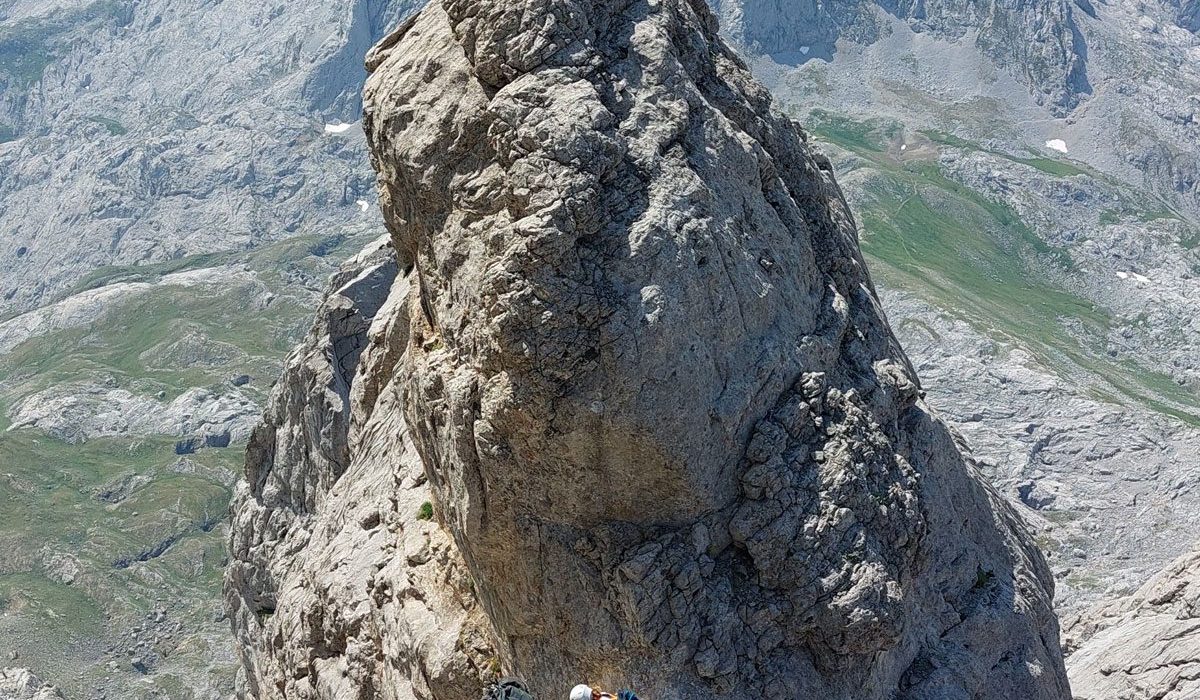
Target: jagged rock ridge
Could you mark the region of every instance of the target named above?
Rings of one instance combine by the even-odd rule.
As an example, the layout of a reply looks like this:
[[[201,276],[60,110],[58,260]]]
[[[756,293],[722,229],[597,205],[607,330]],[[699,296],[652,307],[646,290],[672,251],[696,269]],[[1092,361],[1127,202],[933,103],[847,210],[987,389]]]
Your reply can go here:
[[[1064,698],[1068,695],[1051,604],[1052,576],[1012,509],[981,481],[950,431],[925,408],[915,374],[887,325],[858,249],[853,221],[825,158],[817,154],[719,38],[708,7],[696,2],[433,2],[369,54],[365,123],[399,267],[384,301],[384,262],[355,268],[354,279],[379,278],[368,295],[339,278],[306,343],[294,354],[248,453],[247,480],[236,501],[227,597],[252,697],[471,698],[488,675],[501,670],[526,678],[538,693],[554,698],[583,677],[604,685],[633,684],[651,697]],[[426,497],[441,528],[422,520]]]
[[[226,599],[244,667],[238,686],[243,697],[326,698],[474,698],[492,657],[478,605],[462,593],[470,588],[448,534],[427,519],[415,518],[430,497],[421,462],[412,448],[392,384],[398,352],[407,339],[408,276],[399,275],[392,247],[381,242],[348,262],[333,280],[308,337],[287,360],[283,376],[248,447],[247,476],[234,497],[231,548],[234,555],[226,576]]]

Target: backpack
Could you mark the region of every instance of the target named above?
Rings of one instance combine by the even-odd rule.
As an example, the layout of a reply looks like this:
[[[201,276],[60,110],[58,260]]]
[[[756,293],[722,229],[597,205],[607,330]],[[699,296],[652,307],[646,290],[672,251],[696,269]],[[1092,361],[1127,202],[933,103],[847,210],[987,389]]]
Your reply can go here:
[[[523,683],[515,679],[506,678],[498,681],[487,688],[482,700],[535,700]]]

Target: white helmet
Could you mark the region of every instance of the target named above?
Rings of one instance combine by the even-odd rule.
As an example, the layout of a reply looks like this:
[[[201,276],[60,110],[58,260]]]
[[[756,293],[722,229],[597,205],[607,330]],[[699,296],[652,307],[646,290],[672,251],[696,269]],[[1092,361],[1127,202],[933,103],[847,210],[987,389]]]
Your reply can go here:
[[[591,688],[584,684],[579,684],[572,689],[570,693],[569,700],[591,700],[593,692]]]

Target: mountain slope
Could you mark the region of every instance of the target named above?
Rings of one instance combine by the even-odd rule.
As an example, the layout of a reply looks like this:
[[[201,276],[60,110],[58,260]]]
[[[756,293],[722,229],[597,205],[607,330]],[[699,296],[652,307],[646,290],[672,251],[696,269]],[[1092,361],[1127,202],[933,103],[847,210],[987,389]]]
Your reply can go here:
[[[1184,700],[1200,694],[1200,626],[1197,621],[1200,599],[1200,553],[1192,551],[1163,569],[1132,596],[1100,606],[1072,621],[1066,635],[1071,647],[1072,683],[1079,700],[1107,700],[1111,698],[1155,698],[1161,700]]]
[[[9,0],[0,4],[0,314],[0,535],[9,555],[0,567],[0,654],[12,654],[71,697],[226,697],[233,688],[233,658],[218,592],[232,473],[287,350],[302,336],[327,274],[380,230],[359,121],[363,55],[371,44],[413,6],[405,2],[350,1],[317,7],[247,3]]]
[[[0,540],[7,555],[0,568],[0,655],[19,654],[19,662],[60,687],[68,698],[226,697],[233,687],[234,659],[219,599],[228,503],[247,439],[287,349],[301,337],[327,274],[366,238],[297,238],[249,252],[202,256],[167,265],[105,270],[94,274],[83,291],[0,324]]]
[[[61,5],[39,0],[20,0],[0,13],[0,55],[21,57],[0,63],[0,229],[0,312],[29,309],[62,293],[97,267],[165,262],[189,255],[252,246],[298,233],[320,234],[363,216],[358,200],[370,200],[371,182],[358,126],[348,126],[359,119],[363,53],[380,34],[417,6],[415,2],[366,0],[309,6],[290,3],[274,5],[238,0],[213,4],[168,0],[109,0]]]
[[[765,53],[785,63],[802,62],[819,57],[830,60],[838,50],[839,39],[867,45],[883,40],[895,30],[894,21],[902,22],[912,31],[950,39],[969,37],[983,54],[1006,68],[1033,90],[1036,100],[1058,115],[1066,114],[1091,92],[1086,66],[1087,47],[1074,19],[1075,5],[1067,0],[936,0],[932,2],[854,0],[850,2],[778,2],[774,0],[718,0],[714,4],[721,18],[723,31],[752,54]]]

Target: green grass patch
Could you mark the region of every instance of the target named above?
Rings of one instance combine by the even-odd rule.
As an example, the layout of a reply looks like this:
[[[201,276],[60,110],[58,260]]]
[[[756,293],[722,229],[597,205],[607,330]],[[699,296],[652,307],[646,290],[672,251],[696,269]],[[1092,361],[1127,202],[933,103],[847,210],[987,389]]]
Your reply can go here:
[[[854,203],[862,225],[862,248],[872,261],[872,271],[889,286],[907,290],[968,321],[985,334],[1022,347],[1091,394],[1115,398],[1119,404],[1130,401],[1193,424],[1200,422],[1200,399],[1160,373],[1135,364],[1114,361],[1103,352],[1110,321],[1107,311],[1073,292],[1064,283],[1079,272],[1067,252],[1046,244],[1011,208],[945,176],[935,162],[896,162],[881,152],[881,136],[889,131],[874,124],[824,117],[813,132],[857,154],[876,175],[863,186],[863,194]],[[1016,157],[995,153],[1057,176],[1086,175],[1112,182],[1081,166],[1053,159]],[[1115,222],[1125,213],[1158,212],[1149,199],[1143,202],[1132,198],[1120,208],[1102,212],[1101,218]],[[967,150],[988,150],[943,131],[924,131],[933,142]]]
[[[90,665],[106,645],[121,642],[121,635],[146,619],[147,612],[165,605],[171,618],[184,622],[186,630],[215,626],[211,616],[220,598],[220,584],[225,558],[222,530],[217,525],[227,514],[229,489],[209,471],[238,460],[242,449],[204,450],[187,458],[199,467],[177,470],[172,439],[94,439],[79,445],[68,444],[26,429],[0,433],[0,538],[6,553],[0,568],[0,638],[11,635],[10,646],[36,662],[39,672],[81,698],[94,681],[85,674],[106,671]],[[204,669],[210,660],[181,649],[179,657],[193,656],[185,662]],[[122,569],[114,560],[149,553],[155,554]],[[72,562],[70,578],[59,573],[62,560]],[[118,495],[111,493],[122,482],[130,486]]]
[[[1189,226],[1186,232],[1180,237],[1180,245],[1188,250],[1194,250],[1200,247],[1200,227],[1194,226]],[[1194,265],[1193,270],[1198,269]],[[1200,261],[1198,261],[1197,265],[1200,265]]]
[[[1180,220],[1179,215],[1169,208],[1159,208],[1155,209],[1138,211],[1138,220],[1144,223],[1167,219]]]
[[[972,142],[949,133],[937,130],[923,130],[922,133],[935,143],[967,151],[980,151],[1032,167],[1044,173],[1057,177],[1069,177],[1079,175],[1095,177],[1096,173],[1082,166],[1066,160],[1041,156],[1031,157],[1020,157],[986,148],[980,144]]]
[[[229,262],[234,259],[236,254],[232,252],[218,252],[186,256],[173,260],[159,263],[129,266],[105,266],[96,269],[86,275],[70,290],[59,297],[59,299],[86,291],[121,282],[153,282],[168,274],[211,267]]]
[[[94,272],[73,291],[78,292],[120,282],[144,282],[155,286],[128,293],[84,327],[55,330],[27,340],[0,358],[0,543],[7,550],[0,573],[0,605],[10,616],[0,619],[0,639],[19,630],[22,658],[36,659],[48,676],[76,695],[86,694],[94,682],[70,670],[89,661],[159,606],[167,606],[169,618],[185,620],[186,630],[224,628],[214,621],[226,559],[223,530],[230,496],[230,480],[243,470],[244,446],[201,450],[183,459],[174,454],[174,437],[90,439],[73,445],[30,429],[8,430],[7,408],[19,399],[46,387],[111,382],[136,394],[153,397],[161,391],[166,402],[188,388],[227,385],[227,377],[245,371],[255,380],[241,390],[261,400],[282,359],[311,322],[312,292],[297,289],[297,277],[320,286],[336,263],[362,247],[368,236],[313,235],[244,250],[193,256],[155,265],[112,267]],[[167,274],[224,266],[221,281],[205,288],[163,282]],[[176,651],[172,661],[205,669],[209,661],[197,646]],[[64,577],[60,572],[64,560],[79,570]]]
[[[54,61],[54,52],[43,37],[38,35],[35,24],[30,23],[20,23],[12,28],[0,31],[0,71],[11,79],[18,87],[25,88],[39,81],[48,65]]]
[[[985,150],[978,144],[961,138],[950,133],[938,130],[925,130],[920,132],[936,144],[949,146],[968,151]]]
[[[1060,323],[1062,317],[1082,319],[1097,335],[1107,329],[1108,318],[1090,302],[1042,282],[1026,260],[1037,250],[1007,218],[996,220],[989,211],[935,189],[923,191],[877,191],[875,206],[863,214],[865,252],[883,263],[923,282],[923,287],[936,293],[941,304],[966,309],[991,322],[1015,338],[1034,338],[1050,346],[1075,346],[1075,342]]]
[[[90,121],[104,126],[108,131],[110,135],[119,136],[127,133],[128,129],[119,122],[113,119],[97,115],[93,115],[86,118]]]
[[[102,622],[102,609],[80,589],[48,578],[38,573],[19,572],[0,575],[0,610],[10,615],[20,615],[65,643],[77,643],[86,642],[99,633]]]
[[[199,255],[154,265],[106,268],[84,278],[75,291],[97,288],[120,282],[158,284],[153,289],[132,294],[89,326],[60,329],[29,339],[0,358],[0,378],[9,380],[6,395],[18,390],[22,396],[52,385],[100,376],[114,376],[122,387],[137,391],[133,384],[140,383],[163,389],[171,399],[187,388],[221,385],[234,369],[260,377],[270,376],[310,323],[312,308],[285,291],[291,283],[286,274],[318,269],[314,282],[321,282],[329,263],[318,263],[316,253],[340,259],[349,253],[344,247],[362,244],[337,237],[304,237],[248,252]],[[166,275],[240,261],[258,272],[258,280],[222,287],[218,293],[199,293],[195,287],[161,283]],[[261,308],[262,283],[281,292],[269,306]]]
[[[822,110],[813,110],[805,119],[805,128],[822,139],[853,151],[877,154],[886,152],[886,141],[897,132],[899,126],[893,122],[871,121],[861,121]]]

